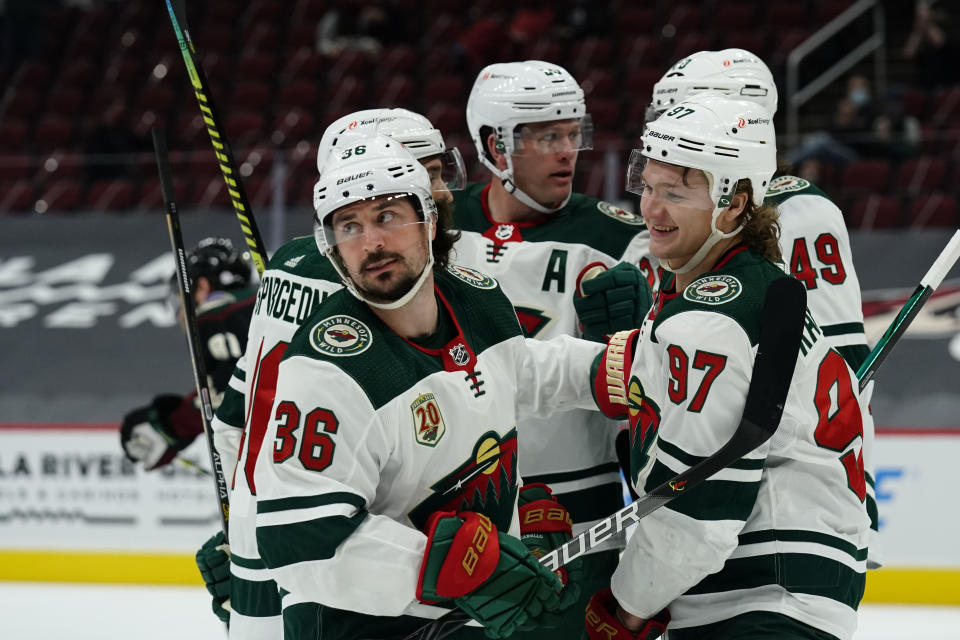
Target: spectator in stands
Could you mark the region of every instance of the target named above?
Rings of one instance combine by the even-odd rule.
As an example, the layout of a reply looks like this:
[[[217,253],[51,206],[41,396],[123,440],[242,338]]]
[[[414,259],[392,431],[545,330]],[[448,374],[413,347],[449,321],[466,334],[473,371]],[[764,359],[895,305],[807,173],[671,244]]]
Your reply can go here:
[[[914,74],[920,86],[929,89],[956,83],[960,78],[955,62],[960,51],[955,38],[951,36],[945,12],[933,9],[934,0],[918,0],[916,4],[913,27],[902,49],[903,58],[914,61]]]
[[[846,95],[837,102],[830,131],[818,131],[807,136],[799,147],[784,155],[787,160],[797,166],[801,166],[809,160],[834,163],[842,166],[869,152],[872,139],[873,124],[877,114],[871,90],[869,79],[862,75],[854,74],[849,77]]]
[[[320,54],[329,57],[334,57],[346,50],[357,50],[373,55],[378,54],[384,45],[399,43],[406,30],[398,20],[402,20],[396,11],[393,3],[371,3],[358,7],[349,7],[345,9],[334,6],[324,13],[317,26],[317,49]]]
[[[516,43],[531,43],[547,35],[554,23],[556,15],[554,10],[550,4],[541,0],[524,0],[510,21],[508,28],[508,36]]]

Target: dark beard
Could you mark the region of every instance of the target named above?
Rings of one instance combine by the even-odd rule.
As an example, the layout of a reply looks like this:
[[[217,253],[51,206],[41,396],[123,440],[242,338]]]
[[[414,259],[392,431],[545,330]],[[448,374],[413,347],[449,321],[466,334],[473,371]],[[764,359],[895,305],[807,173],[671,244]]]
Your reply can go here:
[[[358,282],[354,284],[361,295],[367,299],[376,303],[390,303],[400,299],[405,295],[413,288],[417,281],[419,274],[405,276],[390,289],[386,291],[379,291],[375,292],[360,286]],[[371,263],[391,258],[403,261],[403,256],[395,253],[381,252],[367,257],[361,268],[364,269]]]

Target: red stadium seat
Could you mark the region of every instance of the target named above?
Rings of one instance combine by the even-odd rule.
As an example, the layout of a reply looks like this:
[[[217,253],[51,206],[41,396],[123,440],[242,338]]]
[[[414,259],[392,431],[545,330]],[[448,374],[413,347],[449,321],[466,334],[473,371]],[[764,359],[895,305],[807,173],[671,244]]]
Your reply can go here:
[[[902,189],[911,194],[915,194],[941,188],[946,172],[946,163],[944,159],[934,156],[921,156],[906,161],[900,167],[897,173],[896,184]]]
[[[588,100],[614,97],[616,87],[613,73],[607,70],[601,69],[594,69],[589,71],[578,79],[579,83],[585,94]]]
[[[437,102],[466,102],[467,92],[464,82],[460,76],[451,74],[440,74],[442,75],[431,76],[427,81],[423,90],[423,98],[430,103]]]
[[[872,195],[857,199],[851,207],[845,207],[848,212],[848,226],[852,228],[864,229],[881,228],[888,228],[900,226],[903,209],[901,204],[897,198],[888,196]]]
[[[133,183],[126,179],[99,180],[92,185],[86,195],[84,209],[92,211],[112,211],[129,209],[133,206],[135,190]]]
[[[466,129],[466,117],[462,102],[457,103],[438,103],[431,106],[425,115],[435,127],[442,132],[453,131],[460,131]]]
[[[907,88],[903,93],[901,97],[901,101],[905,113],[916,117],[925,119],[928,115],[926,110],[927,106],[928,95],[927,91],[917,88]]]
[[[674,62],[699,51],[715,49],[712,35],[697,33],[683,33],[673,39],[673,45],[670,59]]]
[[[703,31],[703,10],[698,6],[691,4],[680,4],[675,6],[666,21],[667,24],[671,25],[675,28],[678,35],[688,33],[699,32]]]
[[[843,170],[839,186],[844,191],[850,193],[865,193],[869,192],[876,193],[886,192],[890,183],[891,171],[890,165],[885,160],[863,160],[849,163]]]
[[[74,179],[53,180],[38,200],[38,212],[42,213],[49,212],[68,212],[76,210],[81,201],[84,189],[82,181]]]
[[[74,87],[83,89],[88,87],[95,81],[98,73],[89,59],[81,58],[82,59],[65,60],[60,71],[58,73],[58,81],[61,87]]]
[[[752,4],[723,2],[717,5],[711,23],[714,28],[721,31],[726,31],[730,30],[734,31],[741,30],[754,23],[757,10],[756,6]]]
[[[821,26],[825,25],[838,16],[853,4],[853,0],[819,0],[818,7],[816,11],[816,22],[817,26]]]
[[[315,123],[313,115],[308,111],[298,108],[291,108],[278,113],[275,118],[272,137],[280,144],[290,144],[310,137],[313,132]]]
[[[414,83],[410,76],[402,75],[392,75],[384,82],[378,83],[379,93],[376,99],[376,104],[386,107],[403,106],[412,105],[415,101],[417,94]]]
[[[935,95],[932,116],[932,122],[938,126],[950,126],[948,125],[960,126],[960,86],[947,89],[942,89]]]
[[[809,25],[810,13],[808,7],[803,4],[794,2],[773,2],[768,5],[763,23],[766,26],[778,31],[784,29],[806,29]]]
[[[283,85],[278,96],[276,104],[278,108],[286,108],[295,107],[309,111],[313,111],[317,99],[318,89],[318,83],[314,81],[302,80]]]
[[[277,57],[275,51],[246,51],[238,63],[235,75],[235,80],[239,82],[250,81],[272,81],[276,67]]]
[[[35,160],[28,155],[0,155],[0,181],[15,181],[23,179],[28,179],[36,170]]]
[[[565,67],[564,52],[563,48],[559,42],[552,38],[541,38],[526,46],[520,59],[539,60],[554,62]]]
[[[323,77],[326,65],[325,60],[310,47],[301,47],[287,59],[279,71],[281,83],[297,80],[311,80],[318,81]]]
[[[71,117],[77,114],[78,106],[86,103],[86,96],[81,89],[68,87],[52,90],[49,95],[47,101],[47,106],[45,113],[59,115],[65,117]]]
[[[43,149],[52,149],[65,147],[74,140],[75,127],[72,121],[57,115],[44,115],[35,128],[32,140],[37,147]]]
[[[234,85],[228,104],[234,109],[242,109],[252,111],[260,111],[267,107],[274,97],[273,93],[269,85],[265,82],[257,80],[240,81]]]
[[[250,22],[251,28],[241,35],[242,49],[244,52],[257,51],[263,52],[276,50],[279,38],[276,27],[267,23],[253,21]]]
[[[32,184],[27,180],[19,180],[12,183],[0,183],[0,213],[23,213],[34,212],[35,194]]]
[[[141,111],[152,110],[160,112],[164,112],[170,109],[175,103],[176,98],[175,89],[169,82],[157,83],[149,82],[140,93],[135,103],[136,109]]]
[[[754,29],[744,30],[739,30],[721,31],[719,41],[717,44],[718,48],[739,48],[744,49],[764,59],[768,57],[770,53],[770,48],[769,44],[770,36],[769,32]]]
[[[0,122],[0,149],[4,149],[6,153],[15,153],[20,152],[25,144],[29,127],[26,119],[11,117],[5,117]]]
[[[618,102],[614,100],[604,99],[591,99],[588,104],[588,109],[593,121],[594,129],[599,132],[611,133],[617,131],[622,123],[620,116],[620,106]]]
[[[616,28],[618,33],[623,37],[631,37],[640,34],[651,33],[656,25],[654,9],[647,7],[626,7],[616,14]]]
[[[613,48],[609,39],[605,38],[585,38],[574,44],[571,58],[573,70],[575,75],[586,73],[589,69],[607,67],[611,65],[613,56]]]
[[[386,48],[379,57],[376,73],[382,78],[387,81],[396,75],[403,74],[408,74],[416,70],[418,62],[417,52],[411,47],[404,45],[400,45]]]
[[[31,118],[36,117],[40,101],[39,95],[37,91],[30,89],[15,89],[8,89],[8,92],[13,91],[12,97],[9,97],[3,114],[5,118],[12,116]]]
[[[21,63],[19,71],[15,74],[14,81],[14,86],[20,89],[30,89],[38,91],[43,91],[46,87],[51,79],[51,71],[48,65],[42,61],[34,60],[28,60]]]
[[[909,221],[912,227],[957,227],[957,204],[954,198],[941,192],[935,192],[930,194],[921,196],[913,200],[909,212]]]
[[[619,59],[622,63],[624,69],[628,71],[638,70],[660,65],[661,44],[657,38],[646,35],[636,35],[630,38],[622,39],[619,49]]]

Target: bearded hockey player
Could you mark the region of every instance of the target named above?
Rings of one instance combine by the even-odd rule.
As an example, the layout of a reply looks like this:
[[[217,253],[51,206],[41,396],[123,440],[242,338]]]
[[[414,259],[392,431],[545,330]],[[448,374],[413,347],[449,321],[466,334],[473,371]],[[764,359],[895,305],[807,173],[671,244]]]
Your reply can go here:
[[[571,191],[578,151],[592,148],[592,126],[581,87],[565,69],[544,61],[493,64],[480,71],[469,97],[466,118],[481,163],[493,173],[490,183],[472,183],[455,196],[454,225],[462,234],[455,248],[457,262],[496,277],[514,306],[526,335],[538,339],[567,335],[599,340],[617,330],[639,326],[649,302],[656,275],[645,256],[646,233],[640,218],[613,205]],[[519,425],[526,480],[550,484],[573,518],[575,534],[623,506],[614,439],[617,427],[596,412],[575,410],[544,420],[533,418]],[[581,612],[589,594],[607,584],[623,541],[617,538],[584,558],[584,588],[577,609]],[[549,622],[551,638],[578,638],[581,633],[579,615],[572,607],[568,616]],[[640,265],[643,275],[632,264],[622,264],[584,284],[591,297],[578,299],[577,288],[592,275],[622,261]]]
[[[255,296],[255,287],[251,287],[251,267],[226,238],[206,238],[186,254],[187,273],[194,295],[202,354],[215,404],[219,404],[237,360],[242,355]],[[120,433],[122,446],[128,458],[143,463],[145,470],[152,470],[168,464],[204,430],[195,391],[186,395],[162,394],[155,397],[149,406],[130,411],[123,419]],[[173,280],[171,299],[176,299],[175,307],[179,308],[179,292]]]
[[[788,174],[774,177],[766,192],[767,203],[776,207],[780,229],[780,247],[784,262],[790,270],[807,288],[808,306],[822,329],[826,341],[839,352],[856,372],[869,353],[866,341],[859,283],[853,262],[849,236],[841,210],[821,190],[805,179]],[[727,49],[719,51],[701,51],[679,61],[671,67],[654,87],[648,114],[655,118],[690,97],[704,93],[719,94],[760,104],[773,115],[777,110],[778,96],[772,74],[765,63],[751,52],[741,49]],[[867,501],[874,537],[870,549],[870,568],[879,567],[883,560],[878,543],[878,515],[871,469],[867,469],[868,496]],[[863,393],[864,406],[868,406],[874,389],[871,382]],[[874,429],[873,416],[868,413],[863,427],[872,433]]]
[[[328,297],[297,332],[281,360],[270,420],[254,471],[257,501],[257,543],[264,563],[296,604],[283,612],[287,638],[355,638],[399,638],[456,605],[474,617],[491,637],[505,637],[523,625],[535,625],[540,615],[570,604],[559,578],[540,564],[521,540],[516,507],[522,458],[517,445],[518,420],[529,414],[545,414],[593,404],[586,378],[599,345],[566,337],[550,342],[523,339],[513,308],[495,280],[478,271],[447,262],[455,236],[439,225],[426,171],[394,139],[380,137],[354,140],[333,152],[315,189],[316,240],[347,288]],[[481,637],[482,630],[465,628],[459,637]]]
[[[282,635],[281,603],[276,585],[264,569],[257,550],[254,532],[256,509],[253,470],[259,448],[264,445],[264,433],[272,404],[279,362],[296,329],[325,298],[342,287],[341,280],[327,258],[319,253],[313,236],[292,239],[273,255],[266,269],[249,328],[248,350],[238,364],[213,424],[216,444],[226,465],[237,464],[231,482],[230,562],[222,549],[222,534],[215,535],[196,556],[209,591],[214,597],[213,608],[219,617],[230,622],[230,637],[234,640],[272,640]],[[423,116],[403,109],[377,109],[352,113],[331,124],[322,136],[318,152],[318,167],[321,171],[337,142],[357,134],[377,132],[387,134],[405,145],[427,170],[441,219],[448,226],[450,190],[463,188],[465,173],[459,151],[445,146],[441,133]],[[230,611],[222,606],[229,597]]]
[[[585,622],[590,638],[654,638],[667,626],[670,639],[850,639],[856,626],[857,609],[864,590],[869,525],[864,468],[871,433],[863,431],[865,415],[854,374],[808,311],[799,355],[781,421],[774,436],[738,462],[638,522],[609,589],[592,597]],[[752,371],[766,288],[787,275],[780,269],[775,210],[763,201],[776,167],[775,135],[770,113],[756,103],[703,94],[679,103],[649,125],[628,169],[628,189],[641,195],[641,211],[651,233],[650,251],[667,271],[652,310],[640,329],[615,335],[599,364],[594,386],[600,407],[613,418],[627,414],[631,423],[633,479],[639,489],[651,489],[715,452],[730,439],[740,420]],[[612,394],[606,381],[618,376],[628,394]]]

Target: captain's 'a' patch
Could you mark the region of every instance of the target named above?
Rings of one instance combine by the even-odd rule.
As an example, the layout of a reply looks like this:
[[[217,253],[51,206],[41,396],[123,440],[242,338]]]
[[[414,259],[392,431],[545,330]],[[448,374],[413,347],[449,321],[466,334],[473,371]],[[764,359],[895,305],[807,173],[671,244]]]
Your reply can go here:
[[[794,176],[785,175],[776,178],[772,180],[766,193],[766,197],[778,196],[787,193],[801,191],[810,187],[810,182],[802,178]]]
[[[322,320],[311,329],[309,336],[311,345],[318,351],[324,354],[337,357],[358,355],[368,349],[373,340],[369,327],[355,318],[345,315],[335,315]]]
[[[454,264],[450,264],[447,268],[448,272],[464,282],[479,289],[492,289],[496,288],[498,284],[495,279],[474,269]]]
[[[731,301],[739,296],[742,291],[742,285],[737,278],[727,275],[709,275],[697,279],[684,290],[683,297],[687,300],[694,302],[711,305],[720,305]]]
[[[645,225],[641,216],[631,212],[605,201],[599,201],[596,208],[605,215],[630,225],[639,226]]]

